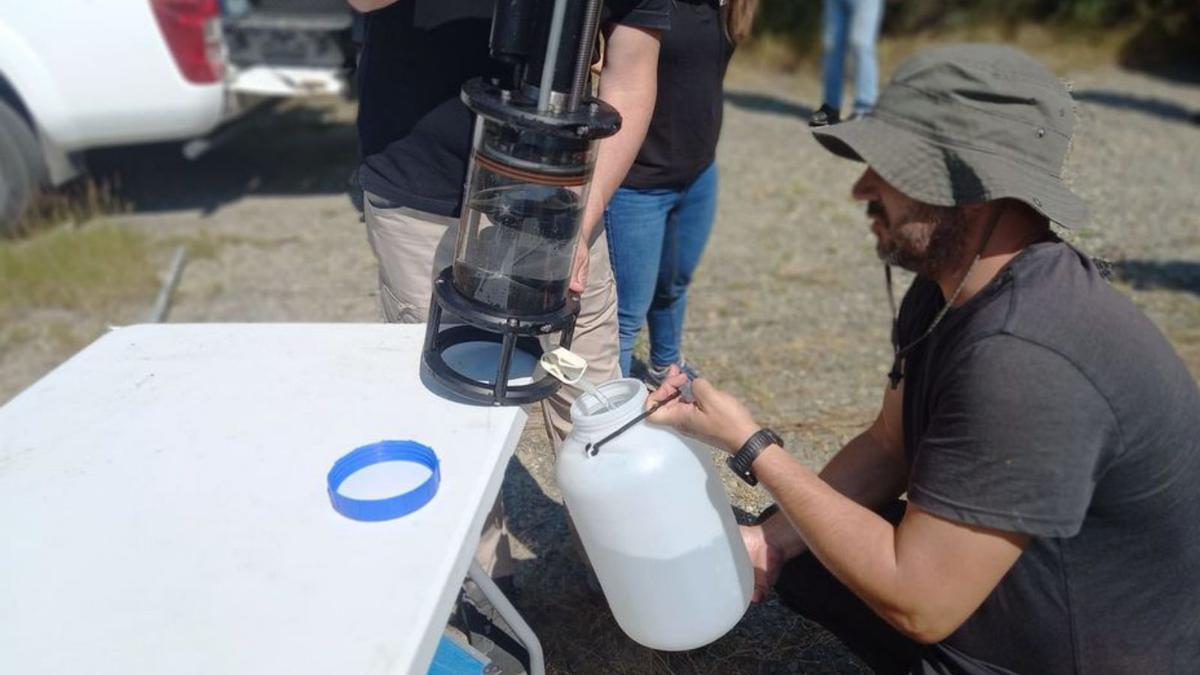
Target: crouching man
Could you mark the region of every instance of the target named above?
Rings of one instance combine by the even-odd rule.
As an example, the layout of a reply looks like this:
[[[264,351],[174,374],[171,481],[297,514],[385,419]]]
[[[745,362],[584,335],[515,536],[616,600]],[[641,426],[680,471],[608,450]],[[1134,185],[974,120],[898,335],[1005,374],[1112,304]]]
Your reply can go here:
[[[865,205],[883,262],[916,272],[893,327],[895,358],[875,423],[847,444],[817,476],[797,461],[735,398],[698,379],[693,403],[670,402],[652,418],[734,453],[731,465],[772,492],[778,506],[743,533],[756,570],[756,597],[773,585],[785,604],[832,630],[878,672],[995,673],[1194,673],[1200,658],[1200,392],[1184,365],[1156,327],[1103,279],[1089,258],[1053,235],[1050,220],[1068,228],[1085,223],[1086,207],[1059,179],[1072,133],[1073,102],[1059,81],[1039,63],[1020,52],[1001,46],[969,45],[933,49],[905,61],[866,118],[813,130],[821,144],[836,155],[867,164],[852,193]],[[650,399],[665,400],[684,378],[675,374]]]

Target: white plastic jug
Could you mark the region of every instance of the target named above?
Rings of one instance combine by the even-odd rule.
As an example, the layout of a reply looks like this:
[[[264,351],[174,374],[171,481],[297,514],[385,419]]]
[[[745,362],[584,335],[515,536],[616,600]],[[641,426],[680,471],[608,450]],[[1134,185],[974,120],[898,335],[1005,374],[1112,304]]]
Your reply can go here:
[[[640,381],[621,378],[599,386],[614,408],[603,412],[593,395],[581,395],[570,408],[574,428],[563,444],[557,460],[557,480],[568,509],[613,614],[624,633],[641,644],[659,650],[686,650],[703,646],[721,637],[739,621],[749,604],[753,585],[752,569],[727,496],[715,472],[709,448],[670,429],[642,421],[602,445],[593,456],[587,446],[604,438],[643,412],[647,392]]]

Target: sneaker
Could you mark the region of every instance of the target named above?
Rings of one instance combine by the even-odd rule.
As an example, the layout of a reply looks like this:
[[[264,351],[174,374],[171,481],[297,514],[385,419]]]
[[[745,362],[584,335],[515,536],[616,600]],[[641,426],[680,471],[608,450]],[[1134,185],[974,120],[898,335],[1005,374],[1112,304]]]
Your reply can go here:
[[[853,121],[861,119],[869,115],[871,111],[868,109],[856,109],[846,121]]]
[[[666,377],[671,366],[658,366],[651,364],[647,364],[645,373],[642,375],[642,379],[647,385],[653,389],[657,389]],[[689,379],[693,380],[700,377],[699,372],[687,363],[685,359],[681,358],[677,365],[681,371],[688,375]]]
[[[840,120],[840,112],[828,104],[822,104],[819,109],[813,112],[809,124],[810,127],[820,127],[838,123]]]

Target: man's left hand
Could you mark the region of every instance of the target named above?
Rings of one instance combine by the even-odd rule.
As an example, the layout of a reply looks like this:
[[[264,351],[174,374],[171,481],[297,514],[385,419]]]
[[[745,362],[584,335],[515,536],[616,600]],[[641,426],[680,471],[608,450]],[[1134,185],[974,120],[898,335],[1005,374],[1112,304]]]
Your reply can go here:
[[[759,525],[753,526],[740,526],[741,535],[751,561],[753,570],[754,584],[751,601],[757,603],[764,599],[777,580],[784,563],[784,558],[781,550],[767,541],[763,527]]]

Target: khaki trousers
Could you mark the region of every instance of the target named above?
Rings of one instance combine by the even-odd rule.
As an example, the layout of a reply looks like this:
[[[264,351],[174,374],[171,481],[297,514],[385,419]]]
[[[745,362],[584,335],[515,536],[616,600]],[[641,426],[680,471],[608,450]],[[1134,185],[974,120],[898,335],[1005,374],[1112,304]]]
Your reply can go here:
[[[368,239],[379,264],[380,297],[385,318],[388,322],[424,323],[427,318],[434,277],[453,262],[458,219],[390,205],[367,192],[364,196],[364,211]],[[571,350],[588,361],[587,379],[597,384],[620,377],[616,289],[603,230],[595,233],[590,248],[588,284],[581,298],[581,311],[576,323]],[[476,556],[484,570],[496,579],[512,574],[512,560],[502,501],[499,497],[486,521]],[[571,427],[569,410],[577,392],[569,387],[562,387],[556,394],[540,404],[546,428],[555,453]]]

